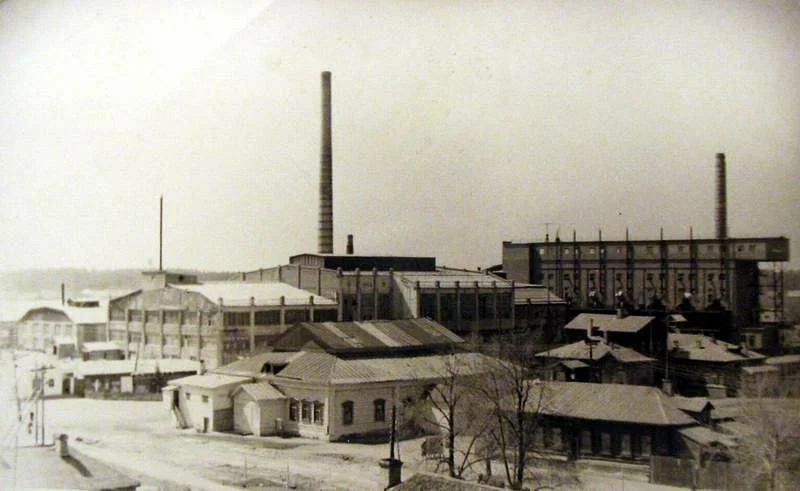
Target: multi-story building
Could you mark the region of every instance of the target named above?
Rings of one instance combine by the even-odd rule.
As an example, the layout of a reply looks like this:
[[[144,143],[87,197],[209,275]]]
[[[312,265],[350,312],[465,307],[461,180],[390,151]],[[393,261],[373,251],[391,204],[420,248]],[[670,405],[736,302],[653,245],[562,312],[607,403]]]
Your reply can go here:
[[[736,327],[757,324],[765,307],[758,302],[766,287],[759,280],[759,262],[781,262],[789,260],[789,241],[785,237],[664,240],[644,240],[604,241],[600,235],[596,241],[550,241],[525,243],[503,242],[503,268],[509,280],[544,284],[576,309],[599,308],[613,308],[621,302],[630,308],[656,310],[682,310],[731,311]]]
[[[144,273],[144,287],[140,290],[111,300],[108,312],[108,338],[124,347],[127,357],[158,358],[185,358],[204,362],[208,369],[237,360],[238,356],[251,354],[264,349],[290,325],[299,322],[312,321],[321,322],[337,320],[337,301],[279,282],[252,282],[232,281],[199,283],[196,276],[157,271]]]
[[[38,304],[27,310],[17,323],[17,346],[22,349],[41,351],[62,355],[78,356],[82,343],[105,340],[106,336],[107,303],[99,300],[76,300],[70,299],[63,302],[54,302]],[[58,347],[63,353],[54,352]]]

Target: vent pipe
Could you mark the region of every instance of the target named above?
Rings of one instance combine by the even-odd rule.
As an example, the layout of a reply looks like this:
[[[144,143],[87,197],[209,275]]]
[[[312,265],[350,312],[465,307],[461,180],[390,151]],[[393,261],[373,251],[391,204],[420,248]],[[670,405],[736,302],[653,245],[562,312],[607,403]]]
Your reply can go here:
[[[319,198],[320,202],[318,240],[318,251],[321,255],[333,253],[333,216],[332,163],[331,111],[331,74],[328,70],[321,73],[321,120],[320,193]]]
[[[354,253],[354,248],[353,235],[348,233],[347,238],[346,255],[353,255]]]
[[[727,226],[727,210],[726,187],[726,162],[724,153],[716,153],[716,231],[717,239],[726,239],[728,231]]]

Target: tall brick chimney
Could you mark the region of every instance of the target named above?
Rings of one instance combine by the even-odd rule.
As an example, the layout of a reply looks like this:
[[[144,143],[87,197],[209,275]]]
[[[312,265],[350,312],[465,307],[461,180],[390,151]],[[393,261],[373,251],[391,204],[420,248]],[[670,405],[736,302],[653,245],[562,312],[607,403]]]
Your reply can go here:
[[[724,153],[716,153],[716,239],[726,239],[728,231],[727,226],[727,209],[726,186],[726,162]]]
[[[331,124],[331,74],[328,70],[321,73],[321,129],[320,182],[320,199],[318,241],[318,252],[322,254],[333,253],[333,201],[332,178],[332,147]]]

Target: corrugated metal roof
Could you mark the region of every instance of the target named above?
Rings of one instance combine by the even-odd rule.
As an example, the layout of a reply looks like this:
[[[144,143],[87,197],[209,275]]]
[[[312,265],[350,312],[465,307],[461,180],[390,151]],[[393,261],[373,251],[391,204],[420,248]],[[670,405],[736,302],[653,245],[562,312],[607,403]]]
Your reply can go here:
[[[283,393],[268,382],[259,382],[257,383],[250,383],[244,384],[238,387],[235,392],[244,391],[255,401],[278,400],[287,398]]]
[[[327,306],[336,305],[335,301],[292,286],[285,283],[275,282],[257,283],[253,282],[219,281],[199,284],[169,284],[170,287],[200,294],[213,303],[217,303],[221,297],[225,306],[249,306],[253,297],[256,306],[275,306],[280,305],[280,298],[284,297],[284,305],[310,305],[309,298],[313,297],[314,305]]]
[[[444,377],[453,370],[465,376],[484,372],[489,368],[488,358],[481,354],[465,352],[452,354],[423,355],[375,358],[343,359],[327,353],[315,353],[309,352],[293,361],[277,375],[275,379],[288,378],[318,383],[343,384],[413,380],[434,380]]]
[[[610,332],[635,333],[645,327],[656,318],[655,317],[630,315],[620,318],[613,314],[580,313],[566,325],[565,329],[586,331],[591,325],[601,330],[606,330]]]
[[[591,347],[584,339],[577,342],[546,351],[538,353],[534,356],[542,358],[575,359],[573,360],[600,360],[606,356],[611,356],[621,363],[639,363],[654,362],[655,360],[629,348],[615,344],[610,345],[602,341],[598,342]]]
[[[298,323],[272,344],[276,349],[285,350],[318,349],[331,352],[382,350],[394,350],[406,348],[419,348],[443,346],[465,342],[461,338],[445,327],[429,319],[421,318],[403,320],[360,322]]]
[[[546,415],[597,421],[618,422],[659,426],[678,426],[694,424],[695,420],[679,409],[671,399],[658,388],[644,386],[571,382],[548,382],[544,383],[531,381],[535,384],[528,402],[532,409],[541,407],[541,413]]]
[[[257,376],[262,374],[262,369],[266,363],[277,365],[285,365],[294,359],[302,355],[302,352],[266,352],[249,357],[217,368],[212,371],[216,373],[230,375],[238,375],[252,377]]]
[[[670,349],[670,357],[679,359],[723,363],[765,359],[764,355],[740,346],[698,334],[668,333],[668,345]]]

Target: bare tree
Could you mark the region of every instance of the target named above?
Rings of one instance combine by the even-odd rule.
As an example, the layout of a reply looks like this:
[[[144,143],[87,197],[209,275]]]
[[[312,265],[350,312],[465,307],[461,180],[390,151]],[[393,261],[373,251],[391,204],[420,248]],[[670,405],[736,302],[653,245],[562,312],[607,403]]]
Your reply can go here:
[[[449,353],[442,365],[433,370],[437,382],[429,386],[424,398],[419,403],[429,406],[432,411],[419,411],[425,422],[439,431],[445,439],[446,460],[450,477],[462,478],[465,472],[481,459],[477,451],[480,440],[486,433],[493,420],[482,399],[477,397],[474,389],[488,364],[482,362],[483,357],[474,353]]]
[[[538,379],[534,370],[536,361],[533,344],[517,335],[510,334],[493,345],[491,350],[496,357],[486,361],[492,365],[476,390],[491,405],[496,424],[490,428],[489,433],[495,442],[509,484],[512,489],[521,489],[526,477],[526,471],[529,466],[529,455],[534,451],[535,433],[542,420],[541,416],[549,397],[549,391],[545,383]]]
[[[781,490],[800,489],[800,401],[793,399],[743,399],[739,401],[736,419],[737,447],[731,452],[740,482],[746,489],[758,489]]]

